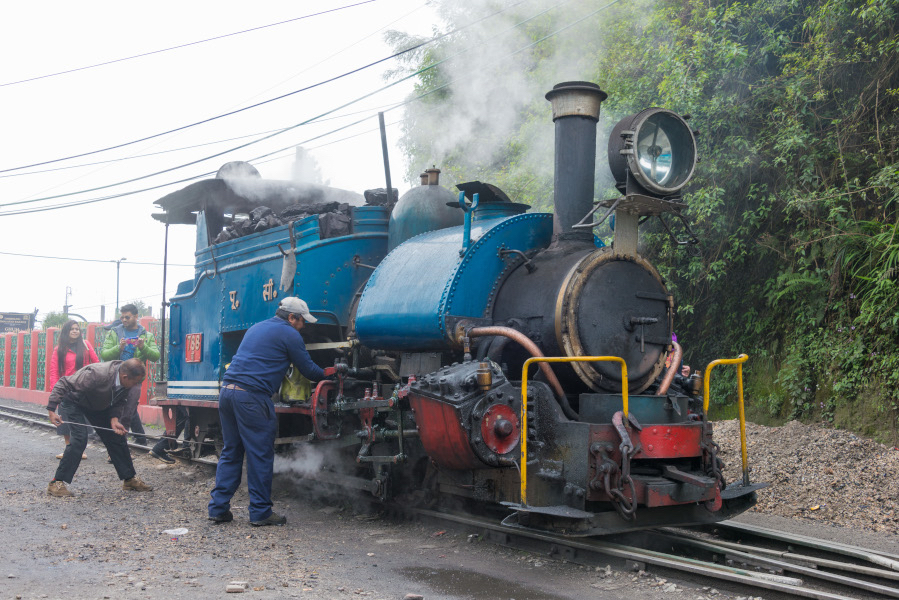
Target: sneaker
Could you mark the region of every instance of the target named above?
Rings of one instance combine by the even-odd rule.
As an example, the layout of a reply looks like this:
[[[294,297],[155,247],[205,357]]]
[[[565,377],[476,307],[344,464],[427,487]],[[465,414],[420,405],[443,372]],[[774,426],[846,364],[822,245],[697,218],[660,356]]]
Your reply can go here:
[[[262,520],[256,521],[252,521],[249,523],[253,526],[285,525],[287,520],[285,516],[272,512],[267,518]]]
[[[48,486],[48,494],[55,497],[71,497],[76,495],[68,489],[65,482],[60,480],[52,480]]]
[[[154,450],[149,451],[150,456],[164,463],[169,464],[174,464],[176,461],[167,454],[164,450],[158,453]]]
[[[128,490],[144,492],[152,491],[153,487],[144,483],[139,477],[135,476],[131,478],[123,481],[123,490]]]
[[[191,449],[186,446],[167,451],[169,455],[174,456],[181,458],[189,459],[191,456]]]
[[[213,516],[209,515],[208,519],[216,523],[224,523],[233,521],[233,513],[229,510],[219,515]]]

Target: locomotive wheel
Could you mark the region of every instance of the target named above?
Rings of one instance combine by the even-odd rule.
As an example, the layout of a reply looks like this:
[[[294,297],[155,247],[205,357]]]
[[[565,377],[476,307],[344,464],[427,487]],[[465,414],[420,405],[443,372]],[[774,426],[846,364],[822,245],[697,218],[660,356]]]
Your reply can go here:
[[[191,454],[192,458],[196,459],[202,456],[203,443],[208,432],[208,427],[198,425],[195,427],[193,439],[194,442],[191,446]]]
[[[217,427],[206,426],[196,426],[194,430],[194,438],[191,447],[191,454],[192,458],[200,458],[206,454],[214,453],[216,457],[220,457],[223,447],[223,439],[221,434]]]

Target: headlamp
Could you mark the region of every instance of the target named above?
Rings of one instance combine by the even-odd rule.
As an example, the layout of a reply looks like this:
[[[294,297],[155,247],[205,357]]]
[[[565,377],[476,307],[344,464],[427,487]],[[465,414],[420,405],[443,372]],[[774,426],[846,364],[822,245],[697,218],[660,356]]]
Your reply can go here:
[[[668,196],[677,194],[692,178],[697,158],[696,142],[692,130],[683,118],[671,111],[658,108],[650,108],[622,119],[613,129],[609,139],[608,154],[610,168],[620,191],[626,193],[628,172],[638,185],[651,194]]]

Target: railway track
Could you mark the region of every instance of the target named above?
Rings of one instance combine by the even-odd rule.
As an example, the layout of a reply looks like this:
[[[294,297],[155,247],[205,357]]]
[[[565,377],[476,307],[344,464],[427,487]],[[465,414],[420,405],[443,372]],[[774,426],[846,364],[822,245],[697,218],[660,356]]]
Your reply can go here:
[[[624,561],[632,569],[655,568],[704,580],[729,582],[743,590],[750,588],[786,597],[812,598],[819,600],[858,600],[874,598],[899,598],[899,555],[895,555],[729,521],[696,528],[666,528],[616,536],[613,541],[607,538],[574,538],[505,526],[494,518],[454,514],[423,509],[410,509],[419,518],[451,524],[480,535],[485,541],[589,566],[605,565],[612,558]],[[46,413],[0,404],[0,419],[34,428],[55,429],[47,420]],[[215,465],[211,460],[182,458],[195,463]],[[131,448],[146,452],[148,447],[129,442]]]
[[[46,411],[37,411],[25,408],[10,406],[6,404],[0,404],[0,419],[5,419],[39,429],[43,429],[55,431],[56,427],[49,423]],[[214,466],[218,463],[216,461],[203,458],[184,457],[176,454],[171,454],[177,458],[194,463]],[[148,453],[152,447],[145,446],[129,441],[128,444],[129,448],[142,452]],[[146,434],[145,438],[157,440],[163,436],[155,436],[151,434]]]
[[[419,516],[461,526],[482,536],[485,540],[505,546],[589,566],[606,565],[610,557],[624,561],[630,568],[642,570],[652,567],[705,579],[729,582],[744,590],[749,587],[783,596],[831,600],[856,600],[876,598],[899,598],[899,556],[728,521],[697,529],[661,529],[616,536],[614,542],[607,538],[573,538],[504,526],[492,519],[424,510],[414,510]]]

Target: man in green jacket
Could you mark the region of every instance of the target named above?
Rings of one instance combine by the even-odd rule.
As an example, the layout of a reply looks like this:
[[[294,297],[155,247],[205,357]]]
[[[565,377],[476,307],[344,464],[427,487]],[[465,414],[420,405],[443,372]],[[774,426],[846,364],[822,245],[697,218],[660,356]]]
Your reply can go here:
[[[120,314],[121,323],[112,326],[104,341],[100,356],[103,361],[120,360],[126,360],[130,358],[136,358],[142,361],[156,362],[160,355],[154,336],[138,323],[138,310],[134,304],[126,304],[121,307]]]
[[[159,359],[160,355],[154,336],[138,323],[138,308],[132,304],[126,304],[120,308],[120,323],[111,326],[100,352],[100,358],[104,361],[119,360],[124,361],[135,357],[142,362],[149,361],[154,362]],[[135,435],[135,442],[144,446],[148,445],[144,430],[135,404],[133,414],[126,414],[124,422]],[[133,392],[139,394],[139,388]]]

